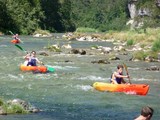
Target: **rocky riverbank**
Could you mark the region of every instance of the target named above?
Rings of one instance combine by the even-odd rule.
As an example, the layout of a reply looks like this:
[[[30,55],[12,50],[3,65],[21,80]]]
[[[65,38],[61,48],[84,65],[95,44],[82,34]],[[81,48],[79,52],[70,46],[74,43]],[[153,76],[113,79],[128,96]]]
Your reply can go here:
[[[54,44],[46,47],[44,48],[50,51],[50,52],[54,52],[54,54],[62,54],[60,53],[74,55],[74,54],[85,55],[92,55],[97,57],[97,59],[92,61],[91,62],[91,63],[106,64],[111,64],[109,63],[116,60],[129,61],[135,61],[154,62],[160,62],[160,56],[159,51],[154,52],[154,51],[151,50],[152,46],[152,44],[147,44],[146,46],[142,46],[142,43],[140,42],[128,43],[128,41],[122,40],[117,40],[113,38],[111,39],[103,39],[105,35],[106,34],[85,34],[70,33],[63,35],[63,39],[66,39],[67,42],[68,40],[67,44],[60,45],[58,44]],[[73,48],[72,46],[72,42],[75,41],[80,41],[84,42],[85,41],[94,42],[98,42],[102,41],[105,42],[109,42],[113,43],[113,46],[111,47],[100,46],[98,45],[91,46],[88,48]],[[155,68],[146,68],[146,70],[150,70],[159,71],[159,67],[157,66],[153,67]],[[45,50],[45,52],[41,52],[38,54],[42,55],[47,56],[49,55]],[[66,60],[69,61],[71,60]]]
[[[152,37],[152,35],[144,37],[144,33],[143,35],[136,34],[140,36],[134,39],[129,39],[126,34],[122,36],[126,39],[117,39],[118,37],[116,36],[121,36],[120,33],[116,33],[119,34],[117,35],[114,33],[113,32],[114,35],[111,39],[108,34],[110,34],[111,33],[105,34],[99,34],[95,33],[91,34],[79,33],[68,33],[64,35],[63,34],[63,39],[66,39],[68,42],[68,44],[60,46],[59,44],[51,45],[47,47],[46,48],[51,51],[58,52],[65,52],[66,54],[66,51],[71,54],[75,54],[86,55],[86,54],[91,55],[106,55],[110,57],[109,59],[112,60],[122,59],[117,56],[128,56],[128,60],[133,61],[138,61],[155,62],[159,62],[160,60],[160,54],[159,50],[155,51],[152,50],[153,46],[153,42],[154,40],[153,38],[151,42],[151,38],[147,39],[147,37]],[[91,48],[83,49],[78,49],[80,48],[73,49],[70,43],[73,41],[91,41],[89,42],[101,41],[112,42],[114,46],[112,47],[108,47],[95,45],[90,47]],[[145,43],[144,40],[140,40],[142,41],[139,40],[142,38],[142,35],[145,40]],[[137,35],[132,35],[135,36]],[[149,42],[150,40],[150,44]]]
[[[15,114],[22,114],[31,113],[35,113],[40,112],[40,109],[37,108],[32,105],[28,102],[20,99],[12,99],[14,100],[3,101],[5,100],[0,100],[0,115]]]

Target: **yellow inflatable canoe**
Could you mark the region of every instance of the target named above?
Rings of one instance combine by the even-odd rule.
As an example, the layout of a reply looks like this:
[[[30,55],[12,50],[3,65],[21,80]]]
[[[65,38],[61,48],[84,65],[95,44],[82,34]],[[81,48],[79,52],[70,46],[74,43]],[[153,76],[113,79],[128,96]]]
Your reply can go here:
[[[148,93],[149,89],[149,85],[145,84],[114,84],[99,82],[95,82],[93,85],[93,87],[97,90],[102,91],[117,92],[122,92],[130,94],[142,95],[146,95]]]

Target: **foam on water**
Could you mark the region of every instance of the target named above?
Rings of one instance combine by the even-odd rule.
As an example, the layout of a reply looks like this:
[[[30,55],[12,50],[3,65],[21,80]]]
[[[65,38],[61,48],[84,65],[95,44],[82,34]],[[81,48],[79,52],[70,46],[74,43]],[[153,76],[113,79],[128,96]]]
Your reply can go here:
[[[92,86],[88,85],[76,85],[75,87],[76,89],[80,89],[86,91],[92,90],[94,88]]]
[[[150,81],[152,79],[140,78],[133,78],[130,80],[135,81]]]
[[[108,78],[104,78],[100,76],[96,76],[90,75],[89,76],[81,77],[77,78],[80,80],[85,80],[98,81],[108,81],[110,79]]]
[[[0,46],[1,47],[9,47],[7,45],[3,44],[1,45]]]
[[[128,70],[139,70],[141,68],[128,68]]]
[[[65,70],[78,69],[80,67],[70,66],[51,66],[54,67],[56,69]]]
[[[12,74],[8,74],[8,76],[10,79],[14,79],[18,80],[19,78],[20,77]]]

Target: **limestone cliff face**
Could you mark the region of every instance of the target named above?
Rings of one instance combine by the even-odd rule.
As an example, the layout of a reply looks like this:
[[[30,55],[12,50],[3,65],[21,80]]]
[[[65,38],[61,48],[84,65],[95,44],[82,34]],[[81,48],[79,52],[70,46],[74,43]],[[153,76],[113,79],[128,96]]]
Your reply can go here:
[[[160,0],[156,0],[156,3],[157,7],[160,7]]]
[[[150,12],[149,8],[142,8],[137,10],[136,7],[136,3],[139,1],[137,0],[130,0],[128,3],[128,7],[130,15],[130,18],[133,19],[137,16],[151,16],[151,12]],[[155,0],[155,3],[157,7],[160,7],[160,0]],[[154,5],[154,2],[153,3]]]
[[[148,17],[152,16],[151,10],[148,8],[144,8],[144,7],[139,9],[135,8],[138,7],[136,5],[138,1],[139,0],[129,0],[128,3],[128,9],[130,14],[130,18],[132,18],[125,24],[130,25],[131,29],[135,28],[135,27],[139,28],[141,26],[142,28],[143,22],[142,20],[141,23],[140,23],[139,22],[135,20],[135,17],[141,16],[139,17],[150,16]],[[153,4],[160,8],[160,0],[156,0],[152,2],[154,3]],[[142,24],[140,25],[138,24]]]
[[[128,7],[130,14],[131,19],[133,19],[137,16],[136,15],[137,12],[135,2],[136,4],[137,0],[132,0],[128,3]]]

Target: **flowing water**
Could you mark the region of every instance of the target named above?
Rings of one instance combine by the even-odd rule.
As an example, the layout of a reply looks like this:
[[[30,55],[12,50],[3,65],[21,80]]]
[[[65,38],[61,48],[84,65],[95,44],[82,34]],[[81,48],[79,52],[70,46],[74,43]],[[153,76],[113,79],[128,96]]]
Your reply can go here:
[[[135,62],[125,61],[111,61],[111,64],[94,64],[90,61],[97,60],[103,58],[107,58],[107,55],[100,56],[88,55],[76,55],[64,53],[57,54],[57,53],[48,52],[49,56],[43,56],[37,55],[38,58],[46,64],[52,66],[57,70],[53,73],[41,74],[34,74],[31,72],[24,72],[20,71],[19,66],[24,61],[22,58],[26,53],[16,47],[10,43],[11,36],[0,36],[0,97],[5,100],[8,100],[18,98],[29,102],[36,107],[41,109],[43,112],[29,114],[17,115],[12,115],[0,116],[0,120],[132,120],[139,115],[142,107],[148,105],[152,107],[155,111],[153,116],[153,120],[160,120],[160,77],[159,72],[155,71],[146,71],[145,68],[156,65],[158,67],[160,63]],[[119,93],[101,92],[94,90],[91,86],[94,82],[98,81],[104,82],[108,82],[112,72],[115,71],[118,64],[124,62],[127,64],[132,83],[144,83],[150,85],[150,89],[147,95],[145,96],[132,95],[123,93]],[[27,51],[31,51],[33,50],[40,51],[44,51],[43,47],[49,44],[54,44],[58,43],[61,45],[68,43],[61,39],[56,40],[52,38],[34,38],[31,36],[20,36],[24,43],[19,45]],[[71,44],[73,48],[88,48],[94,45],[100,45],[113,47],[113,44],[108,42],[84,42],[72,41]]]

